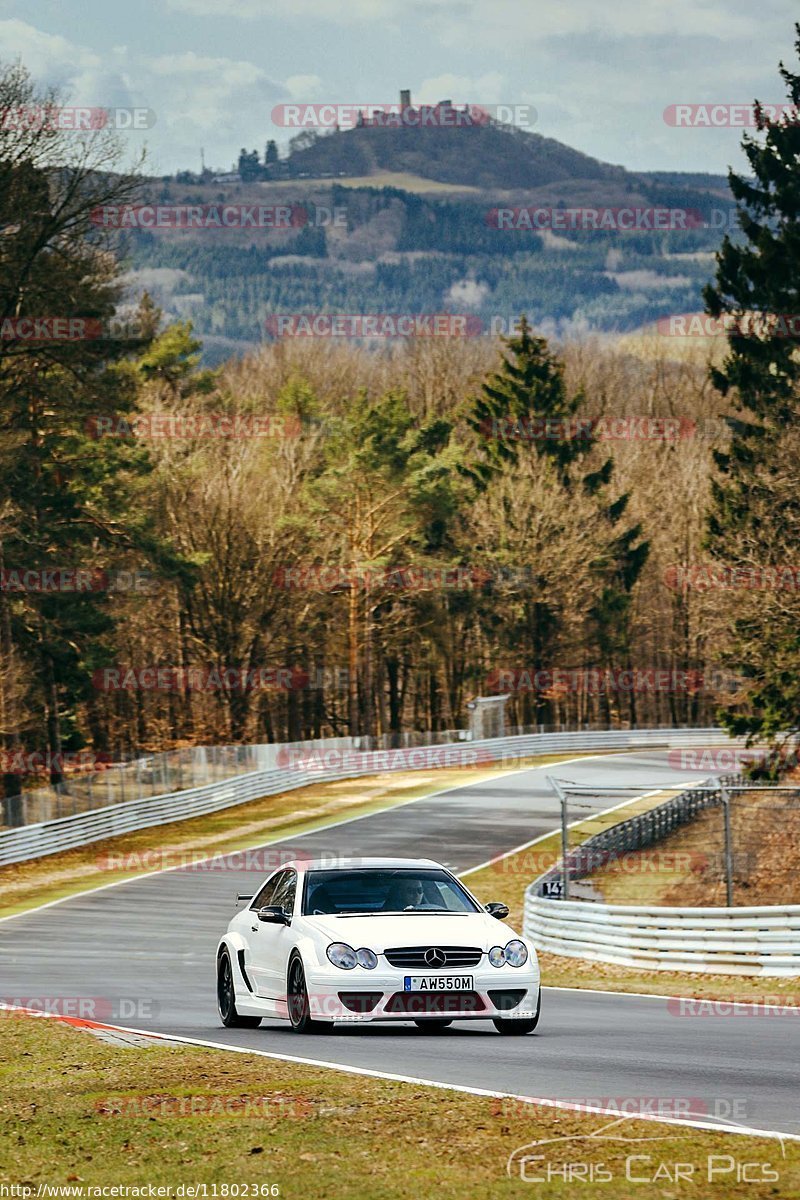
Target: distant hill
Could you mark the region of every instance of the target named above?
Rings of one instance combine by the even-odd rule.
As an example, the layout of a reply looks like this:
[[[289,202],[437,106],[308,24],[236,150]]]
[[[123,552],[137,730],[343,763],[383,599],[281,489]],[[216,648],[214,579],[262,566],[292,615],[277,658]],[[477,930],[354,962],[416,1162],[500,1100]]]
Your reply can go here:
[[[730,201],[730,191],[727,176],[707,173],[670,171],[652,171],[641,174],[654,184],[664,187],[678,187],[689,188],[717,195]]]
[[[346,175],[361,177],[387,172],[410,174],[456,186],[470,186],[487,190],[533,188],[575,180],[623,184],[636,178],[622,167],[610,165],[575,150],[554,139],[496,124],[455,127],[431,128],[369,126],[347,130],[337,130],[316,137],[312,144],[292,151],[287,164],[294,178]]]
[[[206,363],[252,349],[267,336],[267,319],[277,313],[339,312],[344,313],[463,312],[479,317],[485,330],[504,330],[523,311],[546,336],[569,337],[576,333],[625,334],[673,314],[699,311],[725,225],[715,218],[733,210],[727,182],[722,176],[685,172],[634,172],[602,162],[549,138],[497,125],[454,128],[364,127],[317,136],[303,135],[271,179],[152,179],[145,190],[150,203],[189,205],[295,205],[307,214],[307,223],[288,229],[253,228],[210,230],[140,229],[123,235],[131,294],[147,287],[169,319],[190,318],[204,340]],[[498,206],[687,208],[701,214],[701,224],[668,232],[595,230],[521,232],[498,227],[488,218]]]

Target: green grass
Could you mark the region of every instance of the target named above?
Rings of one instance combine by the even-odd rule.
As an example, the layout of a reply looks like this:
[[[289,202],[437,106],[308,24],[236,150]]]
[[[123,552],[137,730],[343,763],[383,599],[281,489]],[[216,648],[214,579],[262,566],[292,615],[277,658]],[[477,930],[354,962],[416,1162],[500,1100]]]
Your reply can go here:
[[[263,186],[270,188],[279,188],[296,192],[299,185],[341,186],[355,189],[392,187],[419,194],[445,194],[449,195],[470,194],[480,194],[482,189],[469,185],[449,184],[419,176],[409,172],[378,171],[373,174],[364,176],[325,178],[317,177],[299,180],[281,181],[270,181]]]
[[[627,1119],[607,1132],[628,1141],[600,1141],[587,1136],[609,1125],[610,1118],[360,1076],[249,1055],[191,1047],[117,1048],[53,1020],[19,1018],[4,1022],[0,1068],[0,1183],[37,1187],[42,1183],[86,1188],[118,1185],[178,1188],[182,1184],[227,1185],[278,1185],[283,1200],[401,1200],[429,1196],[441,1200],[482,1200],[534,1196],[557,1200],[582,1194],[579,1183],[558,1178],[537,1186],[505,1175],[509,1154],[528,1143],[556,1139],[529,1152],[545,1155],[551,1172],[567,1172],[569,1164],[600,1165],[614,1177],[598,1193],[608,1198],[701,1197],[705,1200],[789,1200],[800,1195],[800,1144],[755,1137],[716,1133]],[[627,1156],[649,1155],[649,1161],[636,1160],[634,1173],[652,1176],[662,1162],[672,1174],[675,1162],[691,1165],[691,1179],[651,1186],[625,1181]],[[737,1184],[735,1165],[747,1162],[750,1176],[776,1172],[778,1180]],[[712,1183],[707,1182],[709,1156],[719,1156],[711,1165],[734,1167]],[[397,1061],[385,1065],[402,1071],[403,1035],[398,1032]],[[312,1053],[312,1047],[297,1039],[294,1052]],[[524,1044],[535,1061],[535,1036]]]

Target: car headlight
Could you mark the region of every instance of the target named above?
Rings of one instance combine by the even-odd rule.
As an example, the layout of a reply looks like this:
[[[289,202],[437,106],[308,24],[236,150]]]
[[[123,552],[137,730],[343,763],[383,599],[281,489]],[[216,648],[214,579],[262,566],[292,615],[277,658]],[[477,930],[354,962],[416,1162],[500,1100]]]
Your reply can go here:
[[[349,970],[354,968],[357,964],[357,956],[355,950],[347,944],[341,943],[333,943],[327,949],[327,957],[332,964],[342,969]]]
[[[505,961],[505,952],[503,948],[499,946],[493,946],[488,953],[488,958],[491,965],[495,967],[500,967],[504,965]]]
[[[378,963],[377,955],[371,950],[367,948],[360,948],[356,953],[356,960],[359,965],[367,969],[374,969]]]
[[[507,943],[504,950],[505,959],[511,966],[520,967],[524,965],[528,958],[528,950],[524,943],[516,938]]]

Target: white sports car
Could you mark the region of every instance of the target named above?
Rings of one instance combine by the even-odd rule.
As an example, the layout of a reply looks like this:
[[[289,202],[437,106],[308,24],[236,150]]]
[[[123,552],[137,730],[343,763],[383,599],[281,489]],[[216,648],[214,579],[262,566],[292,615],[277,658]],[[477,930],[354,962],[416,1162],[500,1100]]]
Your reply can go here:
[[[491,1019],[502,1034],[527,1034],[537,1026],[540,1008],[540,975],[535,949],[502,921],[509,914],[505,904],[481,905],[450,871],[429,859],[372,858],[341,861],[335,868],[313,861],[290,861],[268,878],[255,896],[238,897],[251,903],[232,918],[217,950],[217,994],[220,1017],[225,1026],[254,1027],[265,1017],[288,1019],[298,1033],[329,1031],[333,1022],[414,1021],[422,1031],[438,1031],[457,1019]]]

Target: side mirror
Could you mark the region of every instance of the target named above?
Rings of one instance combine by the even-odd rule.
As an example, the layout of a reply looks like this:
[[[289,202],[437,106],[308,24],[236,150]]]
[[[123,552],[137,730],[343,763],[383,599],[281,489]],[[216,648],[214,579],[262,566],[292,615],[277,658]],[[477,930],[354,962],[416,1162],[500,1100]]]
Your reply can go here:
[[[506,918],[509,914],[509,909],[507,905],[501,902],[492,902],[485,905],[486,912],[497,919],[502,920]]]
[[[257,915],[259,921],[270,923],[290,925],[290,918],[282,906],[277,905],[275,906],[266,906],[259,909]]]

